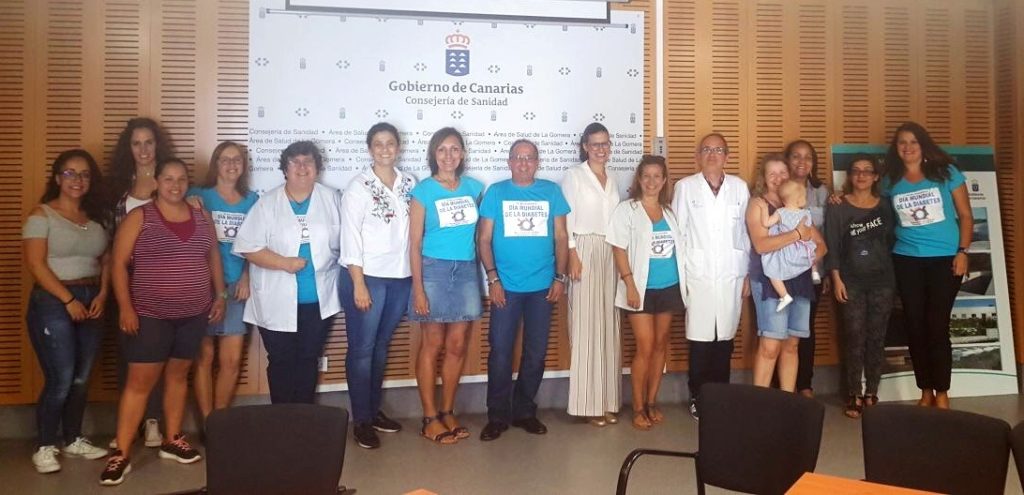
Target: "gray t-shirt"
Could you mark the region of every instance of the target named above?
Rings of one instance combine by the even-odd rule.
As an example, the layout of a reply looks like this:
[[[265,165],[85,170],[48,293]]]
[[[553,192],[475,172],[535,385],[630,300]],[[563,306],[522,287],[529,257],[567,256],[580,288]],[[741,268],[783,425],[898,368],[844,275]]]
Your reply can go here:
[[[67,219],[45,204],[40,205],[46,216],[30,215],[23,225],[22,239],[47,239],[47,264],[59,280],[71,280],[99,276],[101,271],[99,258],[108,247],[108,238],[106,230],[99,224],[91,220],[84,225],[80,225]]]

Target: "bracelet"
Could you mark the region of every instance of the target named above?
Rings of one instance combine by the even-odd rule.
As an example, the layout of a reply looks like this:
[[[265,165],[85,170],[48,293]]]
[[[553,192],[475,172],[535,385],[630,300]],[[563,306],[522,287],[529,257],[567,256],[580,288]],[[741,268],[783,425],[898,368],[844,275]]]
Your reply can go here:
[[[802,235],[799,230],[795,229],[794,230],[798,235],[798,241],[802,241],[803,240]]]
[[[968,254],[968,248],[964,247],[959,247],[957,251],[957,254]]]
[[[626,278],[632,276],[632,272],[627,272],[627,273],[620,275],[620,279],[624,281]]]
[[[63,305],[66,306],[76,300],[76,298],[73,294],[66,302],[62,302]]]
[[[496,272],[496,268],[493,268],[489,269],[485,269],[485,273],[487,273]]]
[[[496,278],[489,280],[488,279],[487,285],[490,286],[496,283],[500,283],[500,279],[496,277]]]

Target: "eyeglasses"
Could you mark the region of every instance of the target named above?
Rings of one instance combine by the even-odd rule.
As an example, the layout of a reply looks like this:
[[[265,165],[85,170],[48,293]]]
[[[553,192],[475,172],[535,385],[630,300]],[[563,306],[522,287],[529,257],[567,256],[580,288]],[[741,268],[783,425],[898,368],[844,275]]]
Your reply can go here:
[[[243,157],[239,156],[232,158],[225,157],[221,157],[218,159],[218,163],[224,165],[240,165],[244,163]]]
[[[586,146],[598,149],[608,149],[611,147],[612,143],[609,141],[605,142],[589,143]]]
[[[728,154],[728,147],[717,147],[703,146],[700,150],[701,154],[707,155],[711,154],[724,155]]]
[[[534,155],[517,155],[513,157],[512,156],[511,161],[520,162],[534,162],[538,161],[538,156]]]
[[[87,181],[91,180],[91,173],[88,171],[77,172],[71,169],[67,169],[60,173],[60,174],[64,179],[69,180],[78,180]]]
[[[289,164],[297,168],[301,167],[310,168],[316,168],[316,163],[314,159],[309,159],[301,160],[297,158],[293,158],[288,160]]]

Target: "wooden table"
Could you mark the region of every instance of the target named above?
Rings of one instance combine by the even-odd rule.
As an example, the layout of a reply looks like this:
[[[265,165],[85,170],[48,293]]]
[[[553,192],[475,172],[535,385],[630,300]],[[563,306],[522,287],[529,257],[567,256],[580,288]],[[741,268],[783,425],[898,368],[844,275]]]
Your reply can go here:
[[[833,495],[935,495],[934,492],[930,492],[863,481],[808,472],[803,475],[785,494],[790,495],[820,495],[824,494]]]

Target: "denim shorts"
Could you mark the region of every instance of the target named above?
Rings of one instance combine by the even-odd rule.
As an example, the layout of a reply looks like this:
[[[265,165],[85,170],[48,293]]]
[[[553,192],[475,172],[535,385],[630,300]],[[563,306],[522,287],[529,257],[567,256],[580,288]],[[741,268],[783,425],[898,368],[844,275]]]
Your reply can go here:
[[[481,318],[482,312],[481,289],[480,291],[481,275],[476,261],[455,261],[438,259],[425,256],[422,259],[422,276],[424,289],[428,302],[430,311],[429,315],[417,315],[414,308],[414,297],[410,297],[408,312],[408,318],[412,321],[449,323],[450,322],[473,321]]]
[[[809,299],[802,297],[794,297],[792,302],[780,312],[775,311],[780,299],[774,298],[763,298],[766,283],[752,281],[750,285],[755,307],[758,332],[758,336],[781,340],[791,337],[806,338],[810,336],[810,311],[811,303]]]
[[[219,336],[232,336],[245,335],[248,330],[248,326],[243,320],[243,315],[246,301],[239,301],[235,297],[237,282],[227,285],[228,298],[227,298],[224,317],[221,322],[208,325],[207,330],[207,335],[212,337]]]

